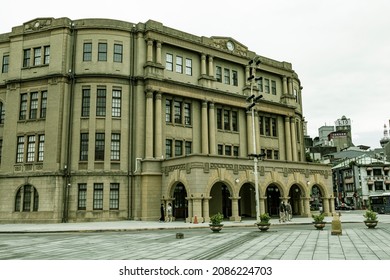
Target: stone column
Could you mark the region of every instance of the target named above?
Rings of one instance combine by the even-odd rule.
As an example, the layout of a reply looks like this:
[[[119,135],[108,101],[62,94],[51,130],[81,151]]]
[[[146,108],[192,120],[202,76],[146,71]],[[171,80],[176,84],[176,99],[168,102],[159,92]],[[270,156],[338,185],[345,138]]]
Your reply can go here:
[[[293,87],[292,78],[288,78],[288,91],[290,92],[287,92],[291,95],[293,95]]]
[[[162,142],[163,144],[162,137],[162,97],[161,93],[157,93],[156,95],[155,102],[155,142],[154,146],[155,150],[155,157],[160,158],[163,156],[162,147]]]
[[[145,157],[148,158],[153,158],[153,137],[154,139],[153,130],[153,92],[151,91],[147,91],[146,94],[146,104],[145,129]]]
[[[197,216],[198,223],[199,222],[203,222],[202,213],[202,197],[192,197],[192,201],[193,207],[192,211],[193,211],[191,218],[191,222],[195,221],[194,220],[194,217]]]
[[[206,70],[206,56],[205,54],[201,54],[201,75],[207,75]]]
[[[212,198],[210,197],[204,197],[203,200],[203,222],[208,222],[210,221],[209,212],[209,200]]]
[[[295,119],[293,118],[290,119],[291,131],[291,138],[292,156],[292,160],[294,161],[298,161],[297,145],[296,134],[296,126]]]
[[[328,216],[329,214],[330,216],[330,210],[329,212],[330,208],[329,206],[330,200],[330,198],[323,198],[322,202],[323,206],[323,210],[324,214]]]
[[[330,211],[332,214],[335,210],[335,203],[333,195],[331,195],[330,200]]]
[[[239,214],[238,207],[238,202],[239,198],[237,197],[230,197],[230,198],[232,201],[232,216],[230,218],[231,221],[241,221],[241,217],[237,214]]]
[[[156,50],[156,62],[157,64],[161,64],[162,62],[162,50],[161,46],[162,46],[161,42],[158,41],[156,47],[157,47]]]
[[[254,153],[253,148],[253,136],[252,123],[252,119],[251,112],[250,110],[246,112],[247,116],[247,141],[248,147],[247,145],[248,154],[252,154]]]
[[[259,197],[259,201],[260,205],[259,203],[260,209],[260,215],[266,213],[265,204],[266,197]]]
[[[209,69],[208,73],[210,77],[211,75],[213,78],[214,74],[214,67],[213,60],[213,56],[208,56],[209,65]]]
[[[287,161],[291,161],[292,159],[292,153],[291,140],[290,121],[290,117],[286,116],[285,119],[285,134],[286,152],[286,157]]]
[[[213,155],[217,154],[216,153],[216,135],[215,118],[215,114],[214,103],[210,103],[209,106],[209,112],[208,116],[209,122],[209,153]]]
[[[304,199],[303,197],[304,203],[304,216],[309,217],[311,216],[310,205],[310,197],[305,197]]]
[[[186,217],[186,222],[192,222],[192,218],[190,217],[193,217],[193,201],[190,197],[186,197],[186,199],[188,202],[188,217]]]
[[[147,45],[147,62],[153,62],[153,40],[149,39],[148,38]]]
[[[209,137],[208,132],[208,126],[207,107],[207,101],[203,101],[202,106],[202,124],[201,122],[202,128],[201,140],[202,146],[202,154],[209,154],[209,150],[208,148],[209,144],[208,141]]]
[[[255,153],[260,154],[261,151],[260,148],[261,143],[260,142],[259,119],[258,113],[255,109],[254,113],[255,121],[254,119],[255,125],[255,133],[256,149]]]
[[[287,78],[285,75],[283,78],[283,94],[287,95],[288,93]]]

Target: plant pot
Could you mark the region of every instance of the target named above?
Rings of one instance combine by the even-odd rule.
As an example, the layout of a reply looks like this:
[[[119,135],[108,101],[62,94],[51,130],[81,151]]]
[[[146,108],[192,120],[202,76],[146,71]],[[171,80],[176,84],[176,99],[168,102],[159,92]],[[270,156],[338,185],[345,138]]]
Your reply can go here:
[[[364,222],[366,226],[370,229],[372,229],[376,227],[378,223],[378,221],[376,220],[365,220]]]
[[[214,232],[220,232],[222,230],[223,226],[223,224],[209,224],[210,229]]]
[[[326,222],[313,222],[314,225],[317,230],[323,230],[323,229],[325,226]]]
[[[267,231],[270,227],[271,224],[269,223],[263,223],[259,222],[261,223],[257,223],[258,229],[261,231]]]

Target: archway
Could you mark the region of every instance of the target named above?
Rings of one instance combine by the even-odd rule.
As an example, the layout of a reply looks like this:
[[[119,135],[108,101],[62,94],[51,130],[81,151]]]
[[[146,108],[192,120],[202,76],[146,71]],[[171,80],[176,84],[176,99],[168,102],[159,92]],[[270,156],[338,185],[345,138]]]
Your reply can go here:
[[[241,188],[239,194],[240,199],[238,202],[239,211],[239,215],[243,218],[248,218],[248,217],[252,218],[256,218],[256,210],[255,191],[254,186],[253,186],[249,183],[245,183]]]
[[[266,207],[265,205],[266,212],[267,212],[272,216],[278,216],[279,214],[279,210],[280,198],[281,196],[280,191],[277,185],[273,184],[272,184],[268,186],[266,190]]]
[[[182,183],[178,183],[175,187],[173,195],[174,200],[173,203],[173,216],[174,216],[176,220],[180,220],[185,219],[188,215],[188,203],[186,198],[187,196],[187,192],[184,185]]]
[[[225,219],[232,216],[232,202],[230,198],[231,196],[228,186],[221,182],[217,182],[211,189],[210,194],[211,198],[209,204],[209,210],[210,216],[211,216],[219,212],[223,214]]]
[[[293,184],[295,185],[292,185],[289,192],[290,202],[292,210],[292,214],[295,215],[300,215],[304,212],[303,205],[302,197],[303,197],[301,189],[297,184]]]

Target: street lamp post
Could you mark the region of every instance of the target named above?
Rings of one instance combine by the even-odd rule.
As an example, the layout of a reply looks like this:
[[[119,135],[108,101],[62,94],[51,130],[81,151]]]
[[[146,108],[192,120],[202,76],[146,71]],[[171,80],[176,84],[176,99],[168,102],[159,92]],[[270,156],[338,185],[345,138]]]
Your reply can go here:
[[[258,224],[260,221],[260,210],[259,199],[258,166],[258,158],[265,156],[262,154],[257,154],[256,147],[255,121],[254,108],[255,106],[263,96],[261,95],[255,96],[253,93],[253,88],[254,82],[260,80],[262,77],[257,78],[255,77],[256,71],[256,66],[260,65],[260,60],[255,61],[254,59],[249,62],[250,70],[250,76],[247,78],[250,82],[250,96],[246,100],[251,103],[247,108],[247,110],[251,110],[252,122],[252,135],[253,149],[253,153],[248,156],[253,157],[254,163],[255,190],[256,210],[256,220]]]

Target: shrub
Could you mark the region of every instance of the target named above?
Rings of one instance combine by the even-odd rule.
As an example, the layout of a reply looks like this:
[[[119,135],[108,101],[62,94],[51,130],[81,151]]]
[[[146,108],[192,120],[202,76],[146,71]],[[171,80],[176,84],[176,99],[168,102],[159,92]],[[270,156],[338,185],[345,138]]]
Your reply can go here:
[[[263,213],[265,214],[261,214],[260,217],[260,222],[263,223],[269,223],[269,221],[271,218],[268,213]]]
[[[222,222],[224,217],[223,214],[222,214],[218,212],[218,213],[210,217],[211,224],[216,225],[222,224],[220,223]]]
[[[367,219],[365,220],[372,221],[376,221],[377,219],[377,213],[371,210],[367,210],[363,216]]]
[[[312,215],[312,217],[315,223],[318,223],[323,222],[323,221],[325,217],[326,216],[322,213],[317,215]]]

